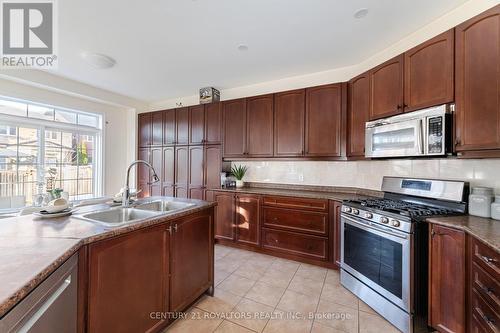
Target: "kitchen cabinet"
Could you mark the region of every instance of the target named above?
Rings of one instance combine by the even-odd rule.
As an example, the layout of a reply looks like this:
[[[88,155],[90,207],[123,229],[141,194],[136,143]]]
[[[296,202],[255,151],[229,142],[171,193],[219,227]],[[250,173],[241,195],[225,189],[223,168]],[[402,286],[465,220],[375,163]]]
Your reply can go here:
[[[215,103],[205,104],[205,143],[210,144],[221,144],[221,135],[222,113],[222,105],[219,101]]]
[[[326,260],[328,253],[328,246],[326,238],[299,233],[282,231],[265,228],[262,228],[262,244],[263,248],[290,255],[300,257],[312,259]]]
[[[176,137],[176,116],[175,118],[176,113],[175,109],[169,109],[171,110],[167,110],[163,111],[163,144],[166,145],[171,145],[175,143]]]
[[[257,97],[247,98],[247,111],[246,115],[247,123],[247,129],[246,148],[245,155],[249,155],[251,157],[273,157],[273,120],[274,116],[273,107],[273,95],[258,96]]]
[[[365,153],[365,124],[370,118],[370,76],[368,71],[350,80],[348,84],[348,117],[347,124],[348,128],[347,149],[347,157],[364,157]]]
[[[88,306],[88,332],[144,332],[156,330],[166,322],[150,318],[149,313],[157,311],[161,312],[168,311],[168,302],[169,296],[168,279],[169,265],[168,254],[170,238],[165,225],[157,227],[142,229],[125,235],[90,244],[88,248],[89,253]]]
[[[246,99],[238,99],[236,100],[226,101],[222,103],[223,107],[223,129],[224,133],[223,138],[223,153],[224,157],[240,157],[246,153],[246,128],[247,124],[246,115]]]
[[[205,200],[205,189],[202,187],[189,187],[189,192],[188,197],[191,199]]]
[[[235,212],[236,208],[235,201],[235,195],[230,192],[221,192],[213,191],[213,201],[218,203],[215,210],[215,238],[217,239],[234,240],[235,236],[235,230],[234,226],[235,222]]]
[[[200,144],[205,142],[205,109],[204,105],[198,105],[189,107],[189,144]]]
[[[173,189],[172,187],[175,183],[175,146],[163,147],[163,160],[162,177],[163,195],[168,195],[165,193],[171,193],[173,197]]]
[[[275,94],[274,99],[274,155],[278,157],[285,157],[302,156],[304,153],[304,140],[305,118],[305,89],[290,91]]]
[[[343,93],[342,84],[333,84],[331,85],[320,86],[306,89],[305,126],[305,155],[310,156],[339,157],[342,153],[341,145],[342,143],[342,135],[345,128],[342,121],[346,118],[343,114]]]
[[[152,123],[151,113],[142,113],[138,115],[138,143],[139,147],[148,147],[151,145],[152,141],[151,131],[152,131]]]
[[[203,173],[204,165],[204,146],[189,146],[189,168],[188,183],[189,187],[202,187],[204,184],[204,171]]]
[[[174,186],[174,196],[178,198],[189,198],[189,192],[187,184],[184,185],[180,184]]]
[[[456,110],[456,151],[461,155],[473,157],[500,157],[500,100],[499,96],[500,86],[500,4],[491,9],[459,25],[455,29],[456,38],[455,43],[455,69],[456,79],[455,88]]]
[[[465,308],[466,278],[465,270],[466,266],[465,240],[466,236],[463,231],[450,228],[438,225],[431,224],[429,228],[429,302],[428,316],[429,326],[443,332],[452,332],[459,333],[466,332]]]
[[[405,112],[453,102],[454,100],[454,29],[451,29],[409,50],[404,53],[404,88]]]
[[[179,146],[175,148],[175,183],[178,185],[188,184],[189,170],[190,172],[189,163],[189,159],[190,149],[186,146]]]
[[[137,165],[137,190],[139,191],[138,196],[139,198],[146,197],[150,197],[150,172],[149,168],[145,165],[141,163]],[[138,152],[138,159],[148,162],[150,161],[150,152],[149,148],[140,148]]]
[[[235,228],[236,228],[235,239],[237,243],[240,243],[254,245],[259,245],[260,235],[260,216],[261,200],[260,196],[245,194],[236,194],[236,205]]]
[[[150,177],[149,181],[151,185],[150,191],[152,196],[162,196],[162,185],[161,181],[163,164],[162,157],[163,153],[163,149],[160,147],[154,147],[156,148],[151,148],[150,153],[150,163],[153,167],[157,175],[161,180],[157,182],[153,182],[152,178]]]
[[[213,219],[212,210],[205,210],[200,213],[189,216],[179,221],[172,222],[171,227],[171,253],[170,257],[171,261],[170,265],[171,269],[170,290],[170,305],[169,309],[173,312],[182,311],[199,297],[203,292],[211,287],[213,283]]]
[[[220,187],[220,175],[222,168],[222,153],[220,145],[209,145],[205,146],[204,167],[203,169],[205,173],[204,178],[204,187],[207,189],[215,189]]]
[[[151,128],[152,134],[151,132],[152,140],[151,144],[155,146],[161,146],[163,143],[163,112],[159,111],[160,112],[153,112],[151,118],[152,123]]]
[[[381,64],[370,71],[370,120],[372,120],[399,114],[403,112],[403,89],[404,55],[400,55]]]
[[[175,144],[188,144],[189,140],[189,109],[190,108],[186,107],[176,109],[175,113],[176,119],[176,135]]]
[[[338,268],[340,268],[341,262],[341,212],[342,202],[330,201],[329,204],[330,235],[330,261]]]

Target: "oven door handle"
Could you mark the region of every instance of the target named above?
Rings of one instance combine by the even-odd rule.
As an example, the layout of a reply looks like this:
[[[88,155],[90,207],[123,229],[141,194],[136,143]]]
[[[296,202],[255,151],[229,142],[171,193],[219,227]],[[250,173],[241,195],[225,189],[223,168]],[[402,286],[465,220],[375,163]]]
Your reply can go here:
[[[352,223],[364,229],[370,229],[378,231],[387,234],[403,239],[408,239],[408,234],[400,232],[393,230],[392,229],[387,227],[381,226],[377,224],[359,219],[343,214],[341,216]]]

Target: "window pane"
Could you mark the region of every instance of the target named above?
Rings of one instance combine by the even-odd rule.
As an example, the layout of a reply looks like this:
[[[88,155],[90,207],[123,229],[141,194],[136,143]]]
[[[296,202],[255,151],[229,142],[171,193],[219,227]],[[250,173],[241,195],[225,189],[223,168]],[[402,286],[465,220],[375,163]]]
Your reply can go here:
[[[78,178],[92,178],[93,176],[93,165],[91,164],[87,164],[89,165],[80,165],[79,167],[78,174]]]
[[[93,197],[93,180],[91,179],[80,179],[78,182],[78,199],[85,199]]]
[[[65,165],[61,165],[61,178],[62,180],[73,179],[77,179],[78,177],[78,166],[76,165],[69,165],[63,164]]]
[[[78,185],[78,181],[76,179],[74,180],[67,180],[61,181],[61,187],[64,191],[69,193],[70,199],[71,200],[76,200],[77,198],[77,193],[78,195],[77,189]]]
[[[38,160],[38,152],[39,148],[36,146],[29,146],[22,145],[18,146],[18,163],[29,164],[36,164]]]
[[[19,133],[19,144],[30,145],[38,145],[39,141],[39,131],[38,129],[30,128],[19,127],[18,129]]]
[[[54,109],[52,108],[40,106],[29,104],[28,107],[28,117],[30,118],[34,118],[46,120],[54,120]]]
[[[27,105],[24,103],[15,102],[4,100],[0,100],[0,113],[11,115],[20,116],[26,117],[27,113]]]
[[[98,128],[98,117],[96,116],[82,114],[78,114],[78,124],[81,125],[88,126],[96,128]]]
[[[77,117],[76,113],[67,111],[57,110],[56,108],[55,113],[55,121],[67,123],[76,124],[77,122]]]

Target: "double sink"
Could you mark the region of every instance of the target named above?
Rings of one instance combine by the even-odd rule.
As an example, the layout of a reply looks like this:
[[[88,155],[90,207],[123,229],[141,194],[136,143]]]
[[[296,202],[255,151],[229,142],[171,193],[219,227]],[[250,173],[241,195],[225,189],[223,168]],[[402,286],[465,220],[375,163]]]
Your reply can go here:
[[[76,217],[87,221],[100,224],[109,227],[116,227],[141,221],[154,217],[171,214],[175,212],[193,207],[196,204],[186,202],[176,201],[169,199],[158,199],[144,202],[138,202],[130,207],[118,207],[76,215]]]

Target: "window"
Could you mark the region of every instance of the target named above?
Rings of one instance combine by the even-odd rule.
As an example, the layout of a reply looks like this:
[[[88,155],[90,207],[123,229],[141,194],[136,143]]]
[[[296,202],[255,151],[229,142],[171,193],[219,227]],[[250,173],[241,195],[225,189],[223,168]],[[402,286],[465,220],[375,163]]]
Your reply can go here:
[[[102,139],[101,132],[102,116],[69,110],[62,110],[30,103],[24,104],[25,114],[11,112],[23,109],[22,103],[18,102],[5,101],[0,99],[0,197],[24,196],[27,205],[32,204],[33,196],[39,192],[59,188],[69,193],[71,200],[85,199],[100,196],[102,191],[102,178],[101,165]]]

